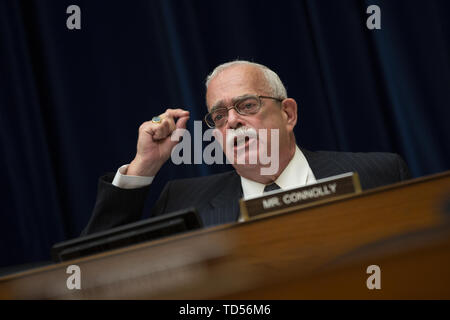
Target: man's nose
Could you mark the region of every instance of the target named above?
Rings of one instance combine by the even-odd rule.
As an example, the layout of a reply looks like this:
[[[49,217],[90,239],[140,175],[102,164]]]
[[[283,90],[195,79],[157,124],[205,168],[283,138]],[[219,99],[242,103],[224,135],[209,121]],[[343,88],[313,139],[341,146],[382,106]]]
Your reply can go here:
[[[238,127],[243,124],[242,118],[241,117],[237,112],[235,109],[230,109],[228,112],[227,126],[230,128],[234,129]]]

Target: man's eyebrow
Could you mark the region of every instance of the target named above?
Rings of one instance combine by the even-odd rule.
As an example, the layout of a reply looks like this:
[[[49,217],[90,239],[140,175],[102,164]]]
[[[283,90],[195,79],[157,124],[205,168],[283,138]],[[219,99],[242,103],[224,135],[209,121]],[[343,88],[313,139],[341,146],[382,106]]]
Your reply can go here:
[[[240,96],[232,98],[232,100],[231,101],[233,105],[238,101],[242,99],[244,99],[249,97],[253,97],[256,95],[254,94],[245,94]],[[214,112],[216,110],[220,108],[224,108],[226,107],[224,101],[222,100],[220,100],[211,108],[210,112]]]
[[[211,109],[210,111],[211,113],[220,108],[224,108],[225,107],[224,102],[223,100],[219,100]]]
[[[232,100],[233,106],[237,101],[251,97],[257,96],[254,94],[246,94],[236,97],[235,96]]]
[[[211,113],[217,110],[217,109],[226,108],[224,102],[223,104],[223,100],[218,101],[214,106],[213,106],[209,112]]]

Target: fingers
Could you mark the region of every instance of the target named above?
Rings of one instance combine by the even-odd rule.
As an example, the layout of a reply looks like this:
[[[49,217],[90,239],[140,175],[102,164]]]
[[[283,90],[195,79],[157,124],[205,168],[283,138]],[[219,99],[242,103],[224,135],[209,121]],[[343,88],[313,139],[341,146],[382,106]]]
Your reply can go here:
[[[189,111],[181,109],[167,109],[164,113],[159,116],[163,120],[159,123],[155,123],[151,121],[148,121],[142,124],[140,129],[147,133],[151,135],[155,141],[162,140],[166,138],[171,135],[174,130],[178,128],[186,128],[186,124],[189,118]],[[177,123],[175,123],[175,118],[178,118]]]
[[[166,117],[177,118],[188,116],[189,116],[189,111],[181,109],[167,109],[163,115],[168,116]]]
[[[172,145],[175,145],[182,140],[180,140],[184,134],[184,132],[182,131],[173,131],[171,137]],[[186,125],[188,120],[189,120],[189,116],[185,116],[179,118],[176,123],[176,130],[181,129],[186,129]]]
[[[163,117],[162,121],[158,124],[159,123],[152,123],[153,125],[154,130],[153,139],[156,140],[160,140],[164,139],[172,133],[175,129],[175,123],[172,117]]]
[[[176,124],[176,128],[179,129],[186,129],[186,125],[188,120],[189,120],[189,116],[182,116],[184,117],[181,117],[177,120]]]

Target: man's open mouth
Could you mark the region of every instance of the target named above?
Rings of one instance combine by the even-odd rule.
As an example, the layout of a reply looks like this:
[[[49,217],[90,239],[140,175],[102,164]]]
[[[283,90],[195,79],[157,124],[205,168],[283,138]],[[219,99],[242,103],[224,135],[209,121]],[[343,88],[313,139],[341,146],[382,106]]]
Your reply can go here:
[[[242,138],[234,137],[234,147],[237,148],[239,146],[245,145],[244,146],[248,145],[249,141],[250,141],[250,137],[246,136]]]

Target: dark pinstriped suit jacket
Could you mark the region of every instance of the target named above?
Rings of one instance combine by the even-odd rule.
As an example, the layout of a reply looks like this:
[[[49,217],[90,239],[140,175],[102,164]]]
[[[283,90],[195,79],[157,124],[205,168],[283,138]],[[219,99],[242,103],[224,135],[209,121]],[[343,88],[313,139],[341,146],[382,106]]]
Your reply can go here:
[[[242,196],[242,189],[239,175],[234,171],[203,177],[170,181],[166,185],[152,211],[152,216],[160,215],[189,207],[196,207],[205,226],[210,226],[237,221],[239,217],[239,206],[238,201]],[[320,179],[348,172],[358,172],[363,190],[397,182],[410,178],[408,168],[399,155],[387,153],[363,153],[329,152],[325,151],[313,152],[302,149],[316,179]],[[115,174],[111,173],[100,178],[97,199],[92,217],[82,234],[85,235],[139,220],[141,218],[145,200],[152,186],[128,190],[115,187],[111,183]]]

